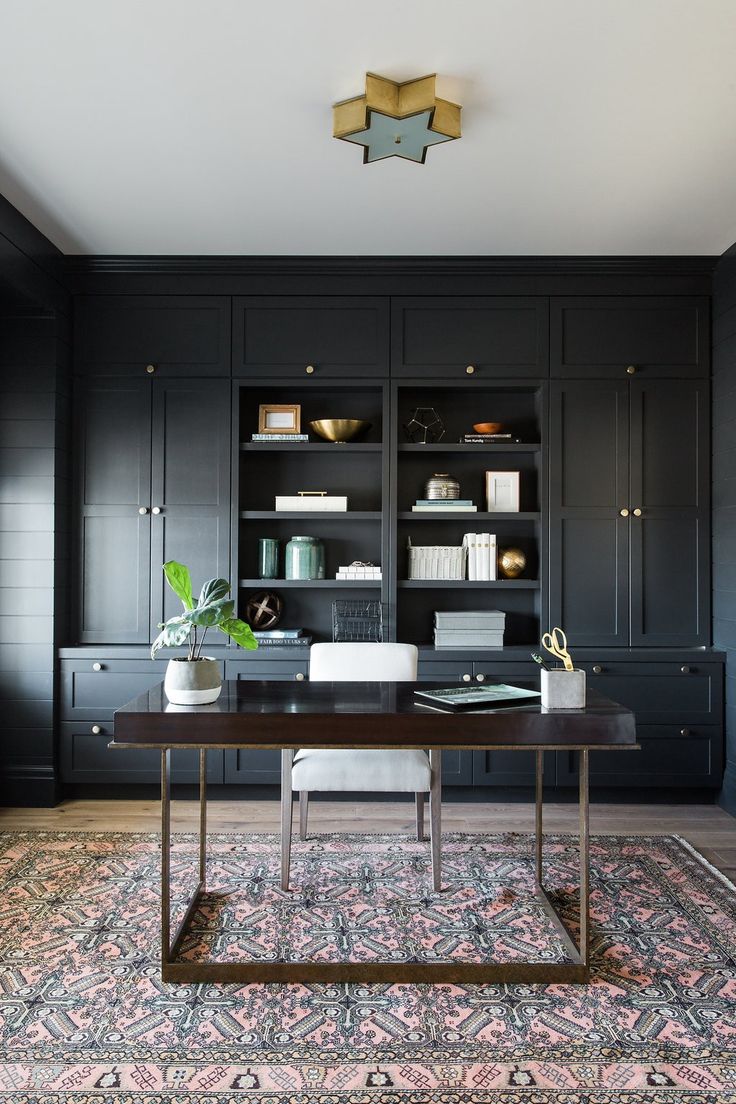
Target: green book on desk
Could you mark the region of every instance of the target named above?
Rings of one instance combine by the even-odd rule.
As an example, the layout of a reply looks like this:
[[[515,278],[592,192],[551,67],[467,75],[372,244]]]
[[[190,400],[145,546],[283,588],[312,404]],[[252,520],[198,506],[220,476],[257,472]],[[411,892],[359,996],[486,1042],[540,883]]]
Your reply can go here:
[[[465,687],[423,691],[417,690],[413,692],[418,704],[450,711],[469,710],[481,710],[518,705],[528,705],[541,696],[540,691],[517,687],[506,684],[496,684],[482,687]]]

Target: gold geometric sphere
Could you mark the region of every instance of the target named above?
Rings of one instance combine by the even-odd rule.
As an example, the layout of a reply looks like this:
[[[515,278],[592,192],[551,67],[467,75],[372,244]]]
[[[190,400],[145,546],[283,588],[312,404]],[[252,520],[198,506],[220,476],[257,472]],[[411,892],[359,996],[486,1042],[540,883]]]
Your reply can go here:
[[[504,577],[511,579],[516,578],[521,575],[526,566],[526,557],[523,551],[514,547],[500,550],[498,556],[498,566],[500,574]]]
[[[365,94],[333,105],[333,137],[364,146],[364,164],[394,156],[424,164],[428,147],[461,137],[461,106],[435,96],[436,73],[406,82],[396,82],[369,72],[366,76]]]

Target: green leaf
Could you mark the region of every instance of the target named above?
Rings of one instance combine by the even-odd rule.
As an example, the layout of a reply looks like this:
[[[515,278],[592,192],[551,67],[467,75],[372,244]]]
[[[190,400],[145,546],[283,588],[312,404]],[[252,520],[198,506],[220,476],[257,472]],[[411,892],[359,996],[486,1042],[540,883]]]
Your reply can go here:
[[[190,621],[182,617],[176,617],[171,619],[162,626],[162,631],[154,641],[151,648],[151,659],[155,658],[156,653],[163,647],[178,647],[185,644],[193,627]]]
[[[200,607],[209,605],[218,600],[225,598],[230,592],[230,585],[228,581],[222,578],[215,578],[207,581],[203,585],[197,605]]]
[[[223,632],[229,636],[241,647],[251,650],[257,649],[258,645],[250,627],[244,622],[237,618],[230,618],[222,621],[218,626]]]
[[[195,625],[208,627],[218,625],[221,621],[232,617],[235,604],[233,599],[221,599],[203,606],[199,606],[192,610],[187,612],[187,616]]]
[[[172,560],[167,562],[162,566],[170,587],[182,602],[185,610],[189,609],[194,605],[190,572],[186,566]]]

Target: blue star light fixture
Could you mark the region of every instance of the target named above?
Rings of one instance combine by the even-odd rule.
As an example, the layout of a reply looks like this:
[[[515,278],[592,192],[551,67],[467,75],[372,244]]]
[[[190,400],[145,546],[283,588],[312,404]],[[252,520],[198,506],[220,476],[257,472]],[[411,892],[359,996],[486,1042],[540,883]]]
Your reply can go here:
[[[401,83],[368,72],[365,95],[335,104],[333,108],[333,137],[364,146],[364,164],[395,156],[424,164],[428,147],[461,137],[461,106],[435,96],[436,74]]]

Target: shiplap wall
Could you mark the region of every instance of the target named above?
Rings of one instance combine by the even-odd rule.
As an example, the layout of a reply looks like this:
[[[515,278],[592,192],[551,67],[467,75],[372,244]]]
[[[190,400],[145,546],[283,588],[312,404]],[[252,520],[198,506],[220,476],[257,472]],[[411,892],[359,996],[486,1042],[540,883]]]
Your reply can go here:
[[[14,800],[40,804],[52,803],[55,796],[55,718],[56,646],[63,642],[68,605],[68,503],[69,343],[64,317],[16,305],[0,307],[0,715],[3,735],[0,741],[0,790],[12,793]]]
[[[736,245],[723,256],[716,269],[714,283],[713,312],[713,591],[714,646],[727,651],[726,680],[726,767],[721,803],[736,815]]]

